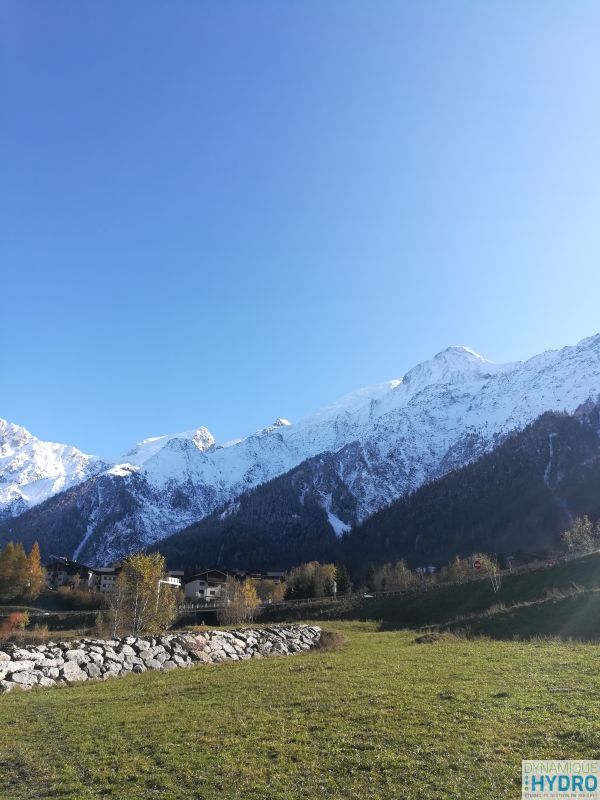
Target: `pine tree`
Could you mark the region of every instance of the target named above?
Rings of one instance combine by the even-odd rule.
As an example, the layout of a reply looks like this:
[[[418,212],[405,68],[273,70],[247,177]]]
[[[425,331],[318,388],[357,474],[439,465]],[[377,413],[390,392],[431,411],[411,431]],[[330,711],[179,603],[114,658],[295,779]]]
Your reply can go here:
[[[28,586],[25,595],[27,599],[32,600],[36,599],[40,594],[44,588],[45,584],[45,573],[41,563],[41,559],[39,546],[36,540],[33,545],[27,559],[28,563]]]
[[[351,592],[352,588],[347,569],[344,564],[338,564],[336,568],[336,572],[337,594],[347,594]]]
[[[366,581],[368,591],[376,591],[376,570],[375,565],[371,563],[368,568],[367,572],[367,576]]]

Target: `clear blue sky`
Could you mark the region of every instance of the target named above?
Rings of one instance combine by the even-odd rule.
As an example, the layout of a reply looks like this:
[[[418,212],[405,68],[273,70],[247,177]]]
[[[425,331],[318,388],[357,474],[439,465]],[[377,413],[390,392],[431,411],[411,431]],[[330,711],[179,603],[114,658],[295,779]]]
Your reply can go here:
[[[355,387],[394,377],[448,345],[465,343],[494,360],[510,360],[576,341],[600,329],[600,3],[563,0],[352,2],[348,0],[110,1],[0,0],[0,198],[1,320],[0,414],[44,438],[72,443],[89,452],[118,454],[143,437],[205,425],[220,439],[246,434],[280,415],[294,419]]]

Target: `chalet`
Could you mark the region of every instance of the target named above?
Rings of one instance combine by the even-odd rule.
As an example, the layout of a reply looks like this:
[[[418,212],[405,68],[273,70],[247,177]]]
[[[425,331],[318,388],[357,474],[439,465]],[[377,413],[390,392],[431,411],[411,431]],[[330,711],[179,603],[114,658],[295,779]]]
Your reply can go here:
[[[121,568],[121,564],[115,564],[108,567],[102,567],[97,569],[97,579],[96,590],[102,593],[109,593],[113,591],[115,583]]]
[[[95,590],[98,578],[98,570],[70,559],[64,558],[56,558],[55,560],[46,565],[46,581],[49,588],[56,589],[62,586],[69,586],[77,583],[83,588]]]
[[[229,572],[216,569],[211,569],[200,572],[187,578],[184,585],[185,597],[189,600],[202,601],[206,603],[214,603],[219,599],[221,595],[228,576],[235,575]]]
[[[286,574],[282,571],[252,571],[209,569],[197,573],[185,579],[184,586],[186,600],[214,604],[221,598],[224,586],[228,577],[232,577],[240,581],[247,579],[258,581],[267,580],[277,582],[282,582]]]

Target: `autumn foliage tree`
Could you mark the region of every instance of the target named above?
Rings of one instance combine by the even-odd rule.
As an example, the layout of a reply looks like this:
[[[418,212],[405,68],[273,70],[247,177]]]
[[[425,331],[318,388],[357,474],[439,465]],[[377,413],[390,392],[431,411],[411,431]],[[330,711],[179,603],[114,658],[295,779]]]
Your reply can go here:
[[[401,560],[394,564],[386,564],[378,568],[372,568],[370,578],[370,588],[374,591],[402,591],[410,589],[416,586],[419,582],[419,577],[414,571],[410,570],[404,561]]]
[[[257,593],[259,600],[263,602],[277,603],[284,599],[286,591],[286,586],[285,582],[278,581],[271,579],[265,579],[263,580],[253,580],[252,582]]]
[[[0,641],[9,639],[18,632],[25,630],[25,629],[29,623],[29,616],[27,612],[13,612],[4,618],[0,619]]]
[[[333,595],[334,582],[336,579],[336,568],[334,564],[322,564],[316,561],[300,565],[291,570],[286,579],[286,599],[301,599]]]
[[[15,595],[15,589],[13,581],[13,577],[15,556],[15,544],[10,540],[5,547],[0,553],[0,600],[11,600]]]
[[[479,572],[487,577],[490,581],[493,590],[496,594],[500,591],[502,582],[501,577],[501,571],[499,567],[498,560],[494,557],[484,553],[478,553],[473,555],[472,560],[472,564],[479,563]]]
[[[217,610],[217,617],[220,624],[234,624],[252,620],[260,601],[253,581],[249,579],[242,581],[228,575],[221,594],[222,603]]]
[[[0,551],[0,599],[5,601],[17,599],[35,600],[45,587],[45,573],[41,563],[40,552],[37,542],[35,542],[28,556],[21,543],[8,542],[4,549]]]
[[[25,597],[32,600],[38,597],[44,588],[45,584],[45,572],[41,562],[41,557],[38,543],[35,541],[27,558],[28,585],[26,590]]]
[[[148,555],[137,553],[126,558],[110,595],[107,621],[114,636],[130,634],[138,636],[144,633],[153,633],[168,628],[175,618],[177,611],[177,591],[166,583],[166,563],[164,557],[157,553]]]

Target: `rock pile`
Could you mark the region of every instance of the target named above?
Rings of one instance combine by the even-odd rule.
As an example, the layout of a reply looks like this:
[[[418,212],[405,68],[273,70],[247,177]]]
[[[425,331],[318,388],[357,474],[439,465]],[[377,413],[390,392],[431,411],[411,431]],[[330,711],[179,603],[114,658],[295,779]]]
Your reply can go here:
[[[83,639],[22,648],[9,644],[0,649],[0,693],[19,687],[26,690],[39,685],[47,687],[94,679],[106,680],[113,677],[153,670],[168,670],[200,663],[211,663],[288,655],[309,650],[318,645],[321,637],[321,628],[297,624],[289,627],[249,628],[232,631],[218,631],[170,633],[149,638],[129,637],[111,640]]]

